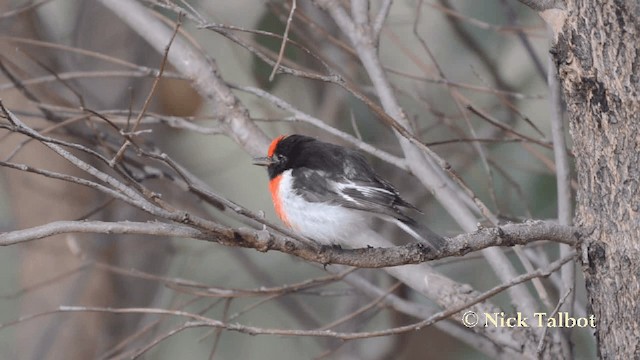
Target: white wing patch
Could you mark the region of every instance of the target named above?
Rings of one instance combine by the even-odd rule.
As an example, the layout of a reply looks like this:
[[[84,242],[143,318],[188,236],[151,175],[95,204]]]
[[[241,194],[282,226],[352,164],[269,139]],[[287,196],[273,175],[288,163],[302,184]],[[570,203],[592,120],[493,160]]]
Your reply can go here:
[[[395,196],[395,193],[386,189],[377,187],[365,186],[358,185],[352,182],[345,183],[335,182],[335,189],[338,194],[345,199],[353,203],[358,204],[362,203],[345,193],[345,190],[350,190],[358,192],[365,197],[375,198],[382,194],[385,196]]]
[[[350,202],[355,204],[359,204],[359,202],[352,197],[348,195],[344,192],[345,189],[350,188],[354,188],[355,184],[351,183],[341,183],[335,182],[335,192],[344,199]]]

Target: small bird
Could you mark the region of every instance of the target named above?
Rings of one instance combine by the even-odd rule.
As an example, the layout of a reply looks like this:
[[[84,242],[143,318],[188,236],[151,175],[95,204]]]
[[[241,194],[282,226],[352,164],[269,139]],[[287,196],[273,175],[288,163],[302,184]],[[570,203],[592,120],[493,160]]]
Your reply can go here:
[[[372,220],[381,219],[393,222],[418,241],[429,244],[437,250],[442,246],[444,239],[418,223],[401,210],[406,209],[420,210],[401,198],[397,190],[387,181],[378,176],[362,155],[353,150],[306,136],[294,134],[275,138],[269,146],[267,157],[253,158],[253,164],[267,167],[269,179],[269,186],[276,213],[286,225],[302,235],[324,245],[345,245],[353,237],[371,231]]]

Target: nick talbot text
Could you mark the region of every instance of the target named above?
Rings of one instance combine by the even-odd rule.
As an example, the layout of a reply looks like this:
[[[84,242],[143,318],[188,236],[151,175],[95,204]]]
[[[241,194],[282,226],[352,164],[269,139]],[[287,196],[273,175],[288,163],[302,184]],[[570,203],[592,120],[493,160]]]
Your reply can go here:
[[[588,327],[595,328],[596,324],[595,314],[587,317],[573,317],[567,312],[558,312],[554,317],[545,312],[537,312],[533,314],[533,318],[526,317],[520,312],[513,314],[507,314],[501,312],[499,313],[485,313],[480,317],[479,322],[485,327],[540,327],[563,328],[583,328]]]

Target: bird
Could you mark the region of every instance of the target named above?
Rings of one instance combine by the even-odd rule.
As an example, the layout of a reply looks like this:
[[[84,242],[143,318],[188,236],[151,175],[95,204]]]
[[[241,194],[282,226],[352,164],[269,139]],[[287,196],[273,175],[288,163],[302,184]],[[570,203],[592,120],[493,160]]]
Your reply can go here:
[[[393,185],[378,175],[364,157],[358,152],[349,148],[321,141],[312,137],[296,134],[278,136],[271,142],[266,157],[253,158],[253,165],[266,166],[269,179],[269,188],[276,213],[285,225],[294,231],[323,245],[336,246],[349,245],[349,239],[364,234],[372,234],[372,224],[377,218],[394,223],[416,240],[431,247],[435,250],[442,248],[444,239],[408,215],[407,210],[420,211],[416,207],[403,199]]]

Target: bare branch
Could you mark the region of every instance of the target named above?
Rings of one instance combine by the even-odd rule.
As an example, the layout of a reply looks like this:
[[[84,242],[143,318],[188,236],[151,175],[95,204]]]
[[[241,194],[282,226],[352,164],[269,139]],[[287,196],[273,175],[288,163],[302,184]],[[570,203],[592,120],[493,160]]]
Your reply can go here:
[[[354,23],[363,30],[369,26],[369,0],[350,0],[351,8],[351,12]]]
[[[287,20],[285,29],[282,41],[277,60],[269,77],[269,81],[273,81],[273,79],[278,69],[283,58],[284,52],[288,38],[290,27],[297,5],[296,0],[292,0],[292,3],[289,16]]]
[[[531,273],[524,274],[491,289],[475,297],[470,301],[450,307],[422,321],[412,324],[383,330],[366,332],[345,333],[328,330],[292,330],[265,328],[226,323],[200,315],[185,311],[149,308],[111,308],[76,306],[60,306],[58,312],[103,312],[117,314],[148,314],[171,315],[191,319],[193,326],[197,325],[224,329],[230,331],[234,331],[251,335],[268,335],[317,337],[330,337],[349,340],[386,336],[419,330],[447,318],[491,297],[511,287],[535,278],[548,276],[568,261],[572,260],[576,254],[575,253],[554,262],[544,269],[539,269]],[[46,314],[37,314],[30,317],[42,316]],[[8,325],[2,324],[0,328]]]
[[[572,221],[571,186],[571,177],[567,149],[566,145],[564,123],[562,109],[562,102],[561,91],[557,77],[557,71],[553,60],[549,54],[548,84],[550,92],[551,125],[554,155],[556,170],[556,179],[558,203],[558,220],[560,224],[567,225],[571,225]]]
[[[549,315],[549,318],[555,317],[563,304],[564,304],[572,291],[574,290],[570,288],[562,295],[556,306],[553,310]],[[540,338],[536,354],[539,360],[542,358],[542,354],[544,350],[545,344],[546,335],[548,331],[549,327],[545,326],[542,334]]]
[[[516,31],[517,36],[519,39],[534,65],[537,72],[540,75],[542,79],[545,79],[545,69],[543,64],[536,52],[528,36],[524,32],[520,31]],[[518,14],[513,5],[511,0],[500,0],[501,3],[507,18],[508,24],[515,27],[519,27]],[[544,18],[544,11],[540,15]]]
[[[379,41],[380,35],[385,21],[389,14],[393,0],[383,0],[379,10],[372,23],[372,29],[373,37]]]
[[[341,249],[329,247],[310,246],[298,243],[287,237],[267,232],[247,229],[233,229],[214,224],[207,229],[198,229],[184,225],[152,222],[59,221],[26,229],[0,233],[0,246],[6,246],[35,240],[59,234],[70,233],[137,234],[190,238],[220,243],[224,245],[251,248],[264,252],[274,250],[297,256],[307,260],[323,264],[340,264],[368,268],[378,268],[420,263],[452,256],[459,256],[493,246],[507,246],[524,245],[537,241],[547,240],[576,246],[580,240],[580,233],[577,229],[548,222],[539,221],[521,224],[510,224],[495,228],[488,228],[446,239],[445,247],[437,252],[418,243],[401,246],[378,248]]]
[[[552,144],[548,142],[543,140],[539,140],[526,135],[520,133],[508,125],[502,123],[491,116],[471,105],[467,105],[467,109],[476,115],[485,120],[491,124],[517,137],[539,145],[548,148],[552,148]]]
[[[0,234],[0,246],[5,246],[45,238],[59,234],[72,233],[91,233],[114,234],[143,234],[161,236],[173,236],[187,238],[202,238],[204,235],[202,231],[182,225],[169,224],[158,222],[114,222],[92,221],[59,221],[22,230],[7,232]]]
[[[566,145],[561,90],[559,82],[557,78],[558,74],[552,55],[548,55],[548,69],[547,73],[550,96],[551,126],[555,164],[556,168],[557,203],[558,220],[559,224],[566,225],[571,225],[573,215],[572,206],[571,183],[571,176],[567,149]],[[563,301],[558,305],[562,311],[572,314],[574,313],[575,292],[576,274],[576,267],[574,263],[570,262],[561,269],[561,276],[563,284],[562,288],[566,293],[567,301]],[[564,355],[568,358],[572,357],[572,349],[570,341],[564,341],[563,346]],[[562,257],[573,250],[567,246],[560,246],[560,253]],[[572,330],[569,328],[563,330],[566,340],[570,339]],[[542,342],[538,348],[542,348]]]

